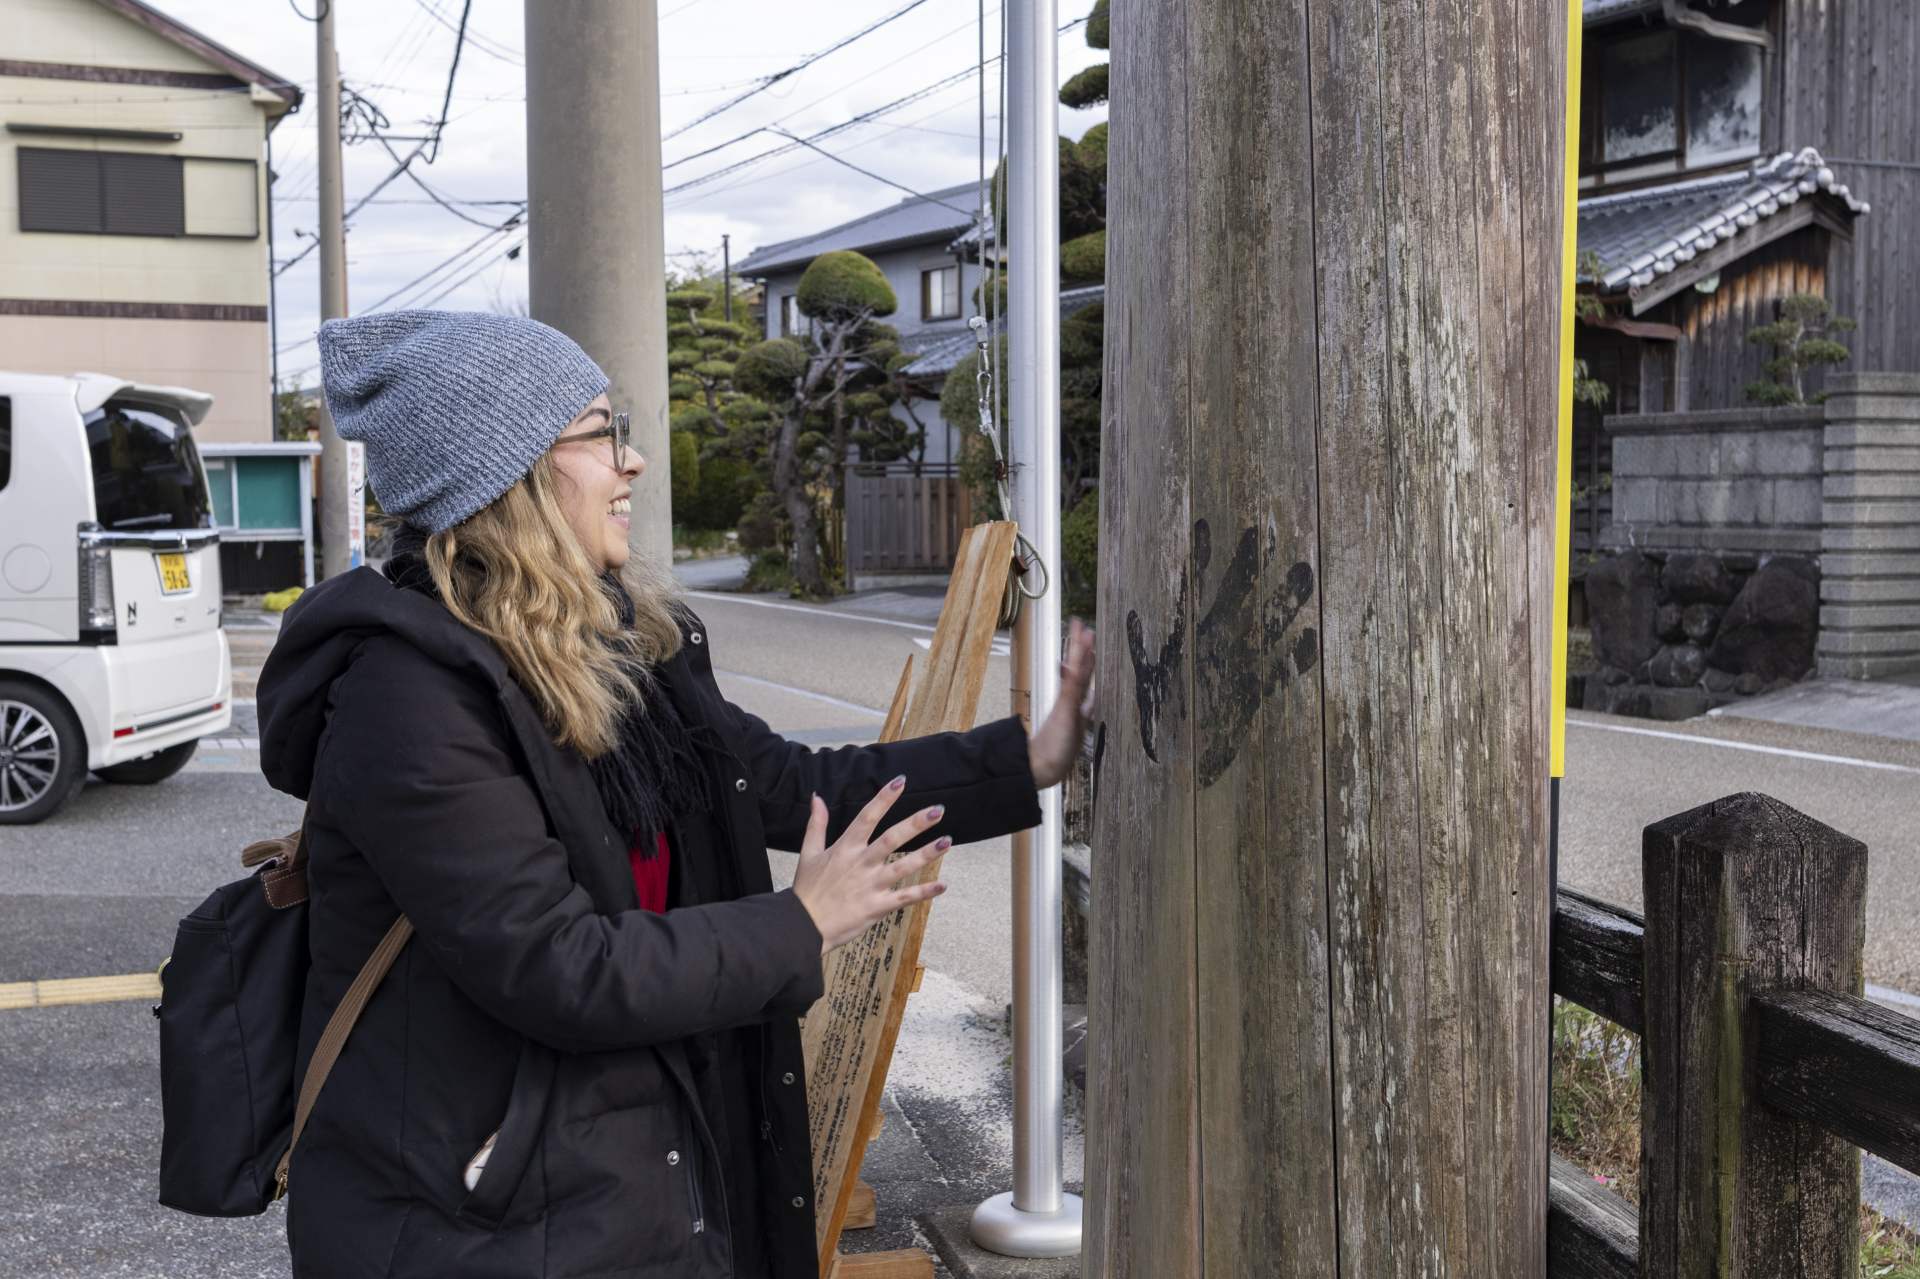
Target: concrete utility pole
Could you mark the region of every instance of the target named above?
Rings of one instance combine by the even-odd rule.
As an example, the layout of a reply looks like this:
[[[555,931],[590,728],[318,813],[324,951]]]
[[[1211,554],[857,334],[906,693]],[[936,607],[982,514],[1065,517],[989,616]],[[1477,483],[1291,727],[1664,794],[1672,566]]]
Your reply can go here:
[[[1236,0],[1114,0],[1111,125],[1099,597],[1102,721],[1097,734],[1085,1274],[1121,1279],[1193,1277],[1538,1279],[1544,1272],[1549,889],[1547,783],[1566,3],[1292,0],[1254,10]]]
[[[733,320],[733,302],[731,286],[730,249],[730,234],[723,234],[723,301],[725,322],[731,324]]]
[[[665,290],[656,0],[525,0],[531,314],[573,337],[608,372],[614,410],[631,412],[634,447],[648,460],[647,472],[635,485],[630,541],[636,552],[671,561],[671,525],[667,402]]]
[[[322,319],[341,318],[348,313],[344,233],[339,64],[335,44],[335,0],[320,0],[316,31],[318,142],[319,249]],[[320,403],[322,576],[332,577],[358,566],[364,558],[364,455],[362,446],[340,440],[322,394]]]

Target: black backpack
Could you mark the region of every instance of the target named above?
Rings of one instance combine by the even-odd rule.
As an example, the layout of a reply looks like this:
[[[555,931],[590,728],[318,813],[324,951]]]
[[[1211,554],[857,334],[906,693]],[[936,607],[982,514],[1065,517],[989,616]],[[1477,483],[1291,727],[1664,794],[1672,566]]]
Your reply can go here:
[[[173,953],[161,967],[160,1060],[163,1124],[159,1203],[205,1216],[256,1216],[286,1191],[288,1161],[318,1092],[361,1011],[412,933],[404,914],[397,919],[345,994],[319,1039],[296,1101],[293,1087],[303,1000],[309,966],[305,832],[249,844],[240,860],[255,873],[219,888],[179,924]]]

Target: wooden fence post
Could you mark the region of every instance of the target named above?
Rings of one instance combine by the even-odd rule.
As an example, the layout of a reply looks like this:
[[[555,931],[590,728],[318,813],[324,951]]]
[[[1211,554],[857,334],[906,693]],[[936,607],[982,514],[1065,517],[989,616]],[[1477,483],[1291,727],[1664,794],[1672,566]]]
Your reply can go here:
[[[1766,796],[1746,792],[1653,824],[1644,831],[1645,1006],[1640,1249],[1642,1279],[1855,1279],[1858,1262],[1859,1155],[1850,1143],[1761,1103],[1755,1052],[1758,1016],[1752,996],[1785,989],[1861,992],[1866,874],[1865,846]]]
[[[1545,1268],[1548,681],[1560,286],[1565,5],[1509,0],[1114,0],[1100,567],[1102,715],[1096,749],[1085,1274],[1103,1279],[1536,1279]]]

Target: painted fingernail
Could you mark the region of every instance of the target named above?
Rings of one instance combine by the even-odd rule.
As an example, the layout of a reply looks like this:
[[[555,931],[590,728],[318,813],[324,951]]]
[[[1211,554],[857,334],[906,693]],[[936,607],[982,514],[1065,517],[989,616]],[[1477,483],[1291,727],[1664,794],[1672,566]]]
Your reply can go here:
[[[943,837],[935,842],[934,847],[936,851],[944,852],[952,846],[952,839],[949,837]]]
[[[936,806],[927,810],[926,817],[929,822],[937,822],[944,814],[944,806]]]
[[[904,785],[906,780],[904,775],[897,776],[888,783],[888,788],[892,790],[900,790]]]

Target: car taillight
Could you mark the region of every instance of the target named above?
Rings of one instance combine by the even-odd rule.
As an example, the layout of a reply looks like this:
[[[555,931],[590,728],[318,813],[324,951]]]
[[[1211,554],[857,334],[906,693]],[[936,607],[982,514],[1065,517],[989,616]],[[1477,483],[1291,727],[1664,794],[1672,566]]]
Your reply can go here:
[[[111,552],[107,546],[82,546],[79,552],[79,600],[81,629],[87,631],[110,631],[116,627],[116,615],[112,581]]]

